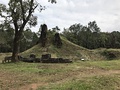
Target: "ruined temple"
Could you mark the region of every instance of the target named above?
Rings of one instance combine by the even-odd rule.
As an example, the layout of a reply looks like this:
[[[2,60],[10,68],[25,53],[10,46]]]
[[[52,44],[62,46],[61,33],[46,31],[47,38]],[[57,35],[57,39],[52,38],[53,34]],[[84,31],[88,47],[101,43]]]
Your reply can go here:
[[[48,25],[45,24],[41,25],[41,33],[38,43],[43,47],[45,47],[46,46],[48,41],[50,41],[46,38],[48,37],[47,34],[47,26]],[[62,43],[59,33],[57,33],[54,35],[53,44],[54,45],[58,48],[60,48],[62,45]]]
[[[45,47],[47,42],[47,26],[48,25],[45,24],[41,25],[41,34],[39,40],[40,45],[43,47]]]
[[[59,33],[56,33],[54,37],[54,42],[53,43],[57,48],[61,48],[62,44],[62,43]]]

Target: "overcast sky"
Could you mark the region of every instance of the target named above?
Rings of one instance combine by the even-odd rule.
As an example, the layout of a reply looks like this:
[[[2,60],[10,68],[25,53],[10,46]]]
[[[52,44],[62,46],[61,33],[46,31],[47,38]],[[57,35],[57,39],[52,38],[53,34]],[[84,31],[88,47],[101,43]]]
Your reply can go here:
[[[82,25],[86,25],[89,23],[87,22],[93,21],[95,20],[100,28],[101,28],[101,31],[107,32],[116,31],[120,31],[120,0],[57,0],[57,2],[56,4],[52,4],[47,1],[49,0],[37,0],[39,3],[47,7],[47,9],[41,12],[41,13],[37,11],[35,13],[38,17],[38,24],[35,28],[31,28],[34,30],[32,31],[38,31],[41,24],[45,23],[47,24],[49,29],[54,27],[56,26],[60,27],[61,30],[63,30],[63,28],[67,28],[71,25],[77,23],[81,23]],[[0,0],[1,3],[5,3],[9,0]]]

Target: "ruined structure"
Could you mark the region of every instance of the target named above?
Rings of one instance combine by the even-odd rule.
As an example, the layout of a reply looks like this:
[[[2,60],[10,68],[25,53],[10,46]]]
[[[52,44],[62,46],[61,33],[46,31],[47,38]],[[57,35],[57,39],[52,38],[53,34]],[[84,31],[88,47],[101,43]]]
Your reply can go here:
[[[56,33],[54,37],[54,42],[53,43],[57,48],[61,48],[62,44],[62,43],[59,33]]]
[[[68,59],[58,58],[53,58],[52,59],[51,54],[44,54],[40,57],[42,58],[36,58],[36,55],[32,54],[30,54],[29,58],[26,58],[21,56],[17,57],[19,58],[19,61],[31,63],[35,62],[33,63],[72,63],[72,61]],[[11,61],[11,56],[7,57],[6,56],[2,62],[3,63],[10,63]]]
[[[40,43],[42,47],[45,47],[47,42],[47,26],[48,25],[44,24],[42,25],[41,26],[41,34],[39,39],[39,43]]]
[[[51,58],[51,54],[44,54],[43,56],[42,54],[41,61],[43,63],[72,63],[72,61],[68,59],[58,58]]]

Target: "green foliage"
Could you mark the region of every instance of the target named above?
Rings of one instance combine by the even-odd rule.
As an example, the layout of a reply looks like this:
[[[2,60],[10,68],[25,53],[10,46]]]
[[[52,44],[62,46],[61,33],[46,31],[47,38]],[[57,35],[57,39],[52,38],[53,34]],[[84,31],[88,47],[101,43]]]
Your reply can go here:
[[[118,59],[120,54],[119,48],[118,50],[116,49],[107,49],[102,52],[100,53],[108,59],[109,60],[111,60]]]
[[[100,28],[98,27],[96,22],[94,20],[93,22],[89,22],[88,25],[89,26],[84,26],[80,24],[77,24],[71,25],[68,29],[64,29],[63,34],[67,39],[76,44],[84,47],[89,49],[104,48],[120,48],[120,32],[116,31],[114,31],[110,33],[104,32],[100,32]]]
[[[36,33],[31,31],[30,29],[25,29],[27,30],[23,31],[22,37],[20,43],[20,52],[22,52],[30,48],[35,45],[36,45],[37,41],[38,41],[38,37]]]
[[[108,59],[116,59],[116,55],[114,53],[107,51],[105,51],[101,54],[105,55]]]
[[[1,25],[0,28],[1,29],[0,32],[0,40],[1,38],[0,45],[0,52],[11,52],[12,50],[12,46],[13,46],[12,42],[14,37],[14,31],[11,27],[6,25],[6,26]]]
[[[0,31],[0,40],[1,38],[0,45],[0,52],[12,52],[13,43],[14,35],[14,30],[10,27],[5,26],[4,25],[3,30]],[[20,51],[24,51],[35,45],[36,45],[37,41],[38,41],[38,37],[36,33],[31,31],[30,29],[25,29],[27,30],[23,31],[22,37],[20,43]],[[1,28],[2,28],[2,24],[0,27]]]
[[[56,0],[47,0],[52,3],[56,3]]]
[[[100,33],[99,35],[100,30],[95,21],[88,23],[88,27],[86,26],[84,26],[80,24],[75,24],[71,26],[67,29],[64,29],[63,34],[67,39],[74,43],[89,49],[92,49],[100,47],[99,43]]]
[[[101,32],[100,31],[100,29],[97,25],[96,21],[92,21],[94,22],[89,22],[88,25],[88,29],[89,27],[90,31],[97,33]]]
[[[52,31],[56,33],[58,33],[60,30],[58,26],[57,26],[53,28],[52,27]]]

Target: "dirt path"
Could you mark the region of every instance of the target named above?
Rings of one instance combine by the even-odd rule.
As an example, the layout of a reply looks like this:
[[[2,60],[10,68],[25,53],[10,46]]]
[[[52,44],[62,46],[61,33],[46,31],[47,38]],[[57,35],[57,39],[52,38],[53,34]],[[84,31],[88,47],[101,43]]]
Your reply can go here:
[[[46,86],[48,84],[41,83],[37,84],[39,83],[35,83],[27,85],[26,85],[19,88],[17,90],[35,90],[39,87],[42,86]],[[15,90],[17,89],[9,89],[11,90]]]

